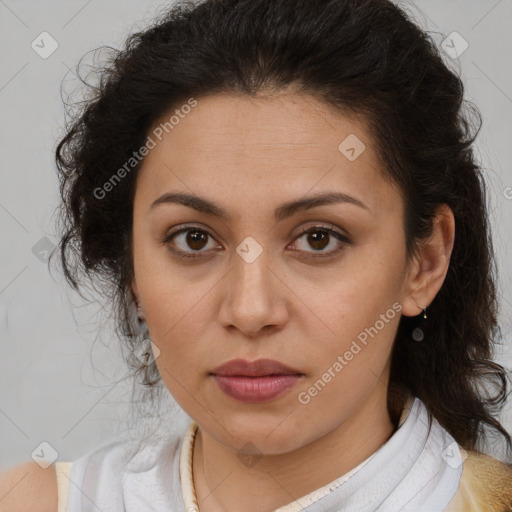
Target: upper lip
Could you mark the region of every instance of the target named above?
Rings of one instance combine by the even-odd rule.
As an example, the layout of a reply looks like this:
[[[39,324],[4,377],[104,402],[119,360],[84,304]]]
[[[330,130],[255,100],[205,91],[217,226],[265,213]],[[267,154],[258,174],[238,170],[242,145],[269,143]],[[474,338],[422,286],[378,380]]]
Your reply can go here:
[[[271,359],[259,359],[251,362],[243,359],[234,359],[223,364],[214,369],[211,373],[222,376],[259,376],[301,374],[302,373],[293,368]]]

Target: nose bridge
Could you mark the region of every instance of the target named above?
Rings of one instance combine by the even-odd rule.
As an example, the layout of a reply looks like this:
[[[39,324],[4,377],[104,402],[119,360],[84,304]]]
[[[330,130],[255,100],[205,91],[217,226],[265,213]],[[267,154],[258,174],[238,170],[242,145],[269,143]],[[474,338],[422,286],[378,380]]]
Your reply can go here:
[[[244,332],[256,332],[266,325],[277,323],[276,291],[274,282],[275,277],[271,269],[270,252],[261,244],[252,237],[246,237],[236,248],[236,253],[233,257],[233,266],[227,281],[227,291],[222,308],[224,322],[236,326]]]
[[[238,300],[252,300],[255,307],[257,302],[263,302],[271,292],[269,288],[271,285],[269,278],[270,251],[264,247],[263,243],[258,242],[255,238],[248,236],[236,247],[236,256],[234,256],[233,290],[237,295]]]

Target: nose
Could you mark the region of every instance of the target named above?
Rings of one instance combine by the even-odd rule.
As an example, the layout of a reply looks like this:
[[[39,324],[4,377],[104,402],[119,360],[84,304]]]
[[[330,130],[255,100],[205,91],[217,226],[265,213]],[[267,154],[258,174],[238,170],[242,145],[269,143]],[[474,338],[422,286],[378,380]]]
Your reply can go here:
[[[253,338],[263,335],[267,335],[272,328],[279,330],[283,327],[288,317],[287,304],[286,298],[288,289],[280,276],[271,267],[270,255],[265,250],[253,261],[247,260],[238,254],[234,255],[232,268],[228,273],[224,282],[223,298],[219,313],[219,321],[227,328],[235,328],[247,336]]]

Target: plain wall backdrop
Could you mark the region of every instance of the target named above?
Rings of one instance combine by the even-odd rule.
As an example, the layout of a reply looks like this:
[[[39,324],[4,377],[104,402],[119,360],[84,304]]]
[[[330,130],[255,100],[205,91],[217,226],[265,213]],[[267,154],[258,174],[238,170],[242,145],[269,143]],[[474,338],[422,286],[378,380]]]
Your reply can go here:
[[[86,303],[68,287],[57,270],[48,271],[46,260],[48,254],[58,242],[54,214],[59,198],[53,152],[64,127],[64,111],[60,90],[64,80],[67,90],[80,85],[73,72],[82,55],[102,45],[121,47],[128,34],[144,28],[155,14],[171,4],[161,0],[78,0],[58,1],[0,0],[0,113],[1,166],[0,179],[0,242],[1,248],[0,285],[0,470],[30,459],[33,452],[54,450],[59,460],[74,460],[97,446],[117,437],[129,424],[131,385],[122,379],[127,372],[113,332],[104,327],[97,336],[98,305]],[[446,51],[445,56],[452,69],[458,69],[466,84],[466,97],[480,109],[484,123],[476,145],[477,153],[487,174],[491,217],[498,262],[502,328],[506,338],[495,359],[509,369],[512,365],[512,142],[512,70],[510,65],[512,52],[512,0],[423,0],[414,2],[400,2]],[[181,430],[189,418],[174,407],[170,398],[164,406],[171,423],[175,417]],[[509,401],[502,420],[508,431],[512,433],[512,409]],[[494,455],[504,460],[499,445],[494,445]]]

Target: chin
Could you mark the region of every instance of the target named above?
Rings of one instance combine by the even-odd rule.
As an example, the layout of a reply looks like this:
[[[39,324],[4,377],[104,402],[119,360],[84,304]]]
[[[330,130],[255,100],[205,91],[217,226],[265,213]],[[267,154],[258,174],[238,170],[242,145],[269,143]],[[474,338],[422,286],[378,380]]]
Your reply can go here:
[[[256,419],[240,416],[236,418],[229,418],[226,414],[221,427],[218,423],[207,422],[207,430],[217,441],[234,450],[253,455],[259,454],[276,455],[287,453],[295,450],[315,439],[315,435],[304,430],[304,422],[287,418],[285,414],[276,419],[276,416]]]

